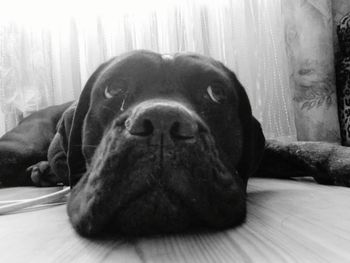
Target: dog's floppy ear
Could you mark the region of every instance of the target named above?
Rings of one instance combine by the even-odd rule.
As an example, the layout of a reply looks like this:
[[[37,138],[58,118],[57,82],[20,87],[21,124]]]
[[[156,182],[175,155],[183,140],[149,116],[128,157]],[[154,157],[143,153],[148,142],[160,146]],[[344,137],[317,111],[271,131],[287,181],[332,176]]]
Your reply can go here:
[[[79,98],[74,114],[71,126],[68,140],[67,159],[69,170],[69,181],[71,186],[75,185],[79,180],[83,174],[86,170],[85,163],[85,159],[82,152],[82,131],[85,117],[90,107],[90,102],[92,89],[97,79],[101,73],[114,59],[112,59],[99,66],[95,72],[91,75],[86,84]]]
[[[76,102],[72,103],[72,105],[67,108],[62,115],[62,116],[57,126],[57,131],[60,135],[61,137],[61,146],[66,154],[68,151],[68,141],[71,128],[76,107]]]
[[[256,120],[252,114],[250,103],[247,94],[245,90],[233,72],[230,71],[231,80],[233,81],[238,97],[238,104],[239,116],[241,123],[243,131],[243,149],[242,153],[241,158],[238,164],[237,169],[245,184],[246,185],[249,177],[256,171],[259,166],[260,162],[262,158],[265,146],[265,140],[260,123]]]

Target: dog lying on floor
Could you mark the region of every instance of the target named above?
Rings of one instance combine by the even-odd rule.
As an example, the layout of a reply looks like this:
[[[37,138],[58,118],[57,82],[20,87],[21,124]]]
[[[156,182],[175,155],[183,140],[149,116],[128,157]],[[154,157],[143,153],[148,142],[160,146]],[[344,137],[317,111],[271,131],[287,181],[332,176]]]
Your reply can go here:
[[[111,230],[128,235],[138,235],[175,232],[198,226],[217,228],[231,227],[242,222],[246,214],[245,196],[248,178],[253,175],[285,178],[299,176],[312,175],[319,183],[350,186],[350,152],[347,148],[327,143],[298,142],[288,144],[272,141],[266,143],[259,123],[252,115],[249,101],[245,91],[233,72],[217,61],[207,57],[189,53],[170,55],[162,55],[147,51],[135,51],[112,59],[100,66],[88,80],[78,101],[50,107],[39,111],[26,118],[16,127],[0,138],[0,180],[4,186],[32,185],[49,186],[62,183],[73,186],[67,207],[72,226],[82,235],[93,236]]]

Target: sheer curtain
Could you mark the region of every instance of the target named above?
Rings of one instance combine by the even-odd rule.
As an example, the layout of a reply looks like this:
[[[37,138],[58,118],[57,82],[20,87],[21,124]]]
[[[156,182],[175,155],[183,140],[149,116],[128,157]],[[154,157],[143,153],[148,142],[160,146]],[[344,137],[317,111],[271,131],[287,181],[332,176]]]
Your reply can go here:
[[[66,9],[56,10],[48,8],[43,16],[38,14],[24,18],[10,17],[0,20],[0,134],[11,128],[22,118],[31,112],[40,108],[78,98],[81,89],[89,76],[101,62],[126,51],[136,49],[148,49],[160,52],[194,51],[219,59],[232,69],[246,88],[251,101],[254,115],[261,121],[266,136],[270,138],[295,139],[296,135],[294,115],[290,85],[284,29],[284,22],[281,9],[281,0],[258,0],[182,1],[153,1],[134,1],[128,6],[121,8],[113,8],[107,5],[89,5],[90,9],[65,11]]]

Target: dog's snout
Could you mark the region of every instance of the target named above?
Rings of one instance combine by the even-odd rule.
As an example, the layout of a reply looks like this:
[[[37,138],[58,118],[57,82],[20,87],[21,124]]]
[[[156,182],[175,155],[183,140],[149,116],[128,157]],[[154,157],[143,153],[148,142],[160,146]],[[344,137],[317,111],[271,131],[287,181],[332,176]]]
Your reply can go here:
[[[129,133],[133,135],[147,137],[156,137],[169,138],[173,140],[189,140],[195,138],[198,131],[198,125],[190,110],[183,105],[177,102],[167,101],[149,101],[140,104],[135,108],[130,116],[125,122],[125,126]]]

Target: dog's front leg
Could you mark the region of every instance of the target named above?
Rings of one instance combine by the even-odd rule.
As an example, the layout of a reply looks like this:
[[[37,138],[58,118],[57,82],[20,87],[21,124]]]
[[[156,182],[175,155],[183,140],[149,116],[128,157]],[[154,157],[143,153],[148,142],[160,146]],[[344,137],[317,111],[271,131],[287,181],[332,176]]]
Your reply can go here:
[[[336,185],[350,187],[350,148],[333,143],[321,142],[301,142],[285,143],[274,140],[267,140],[264,156],[259,169],[255,176],[264,177],[287,178],[302,176],[312,176],[318,182],[323,184]]]

